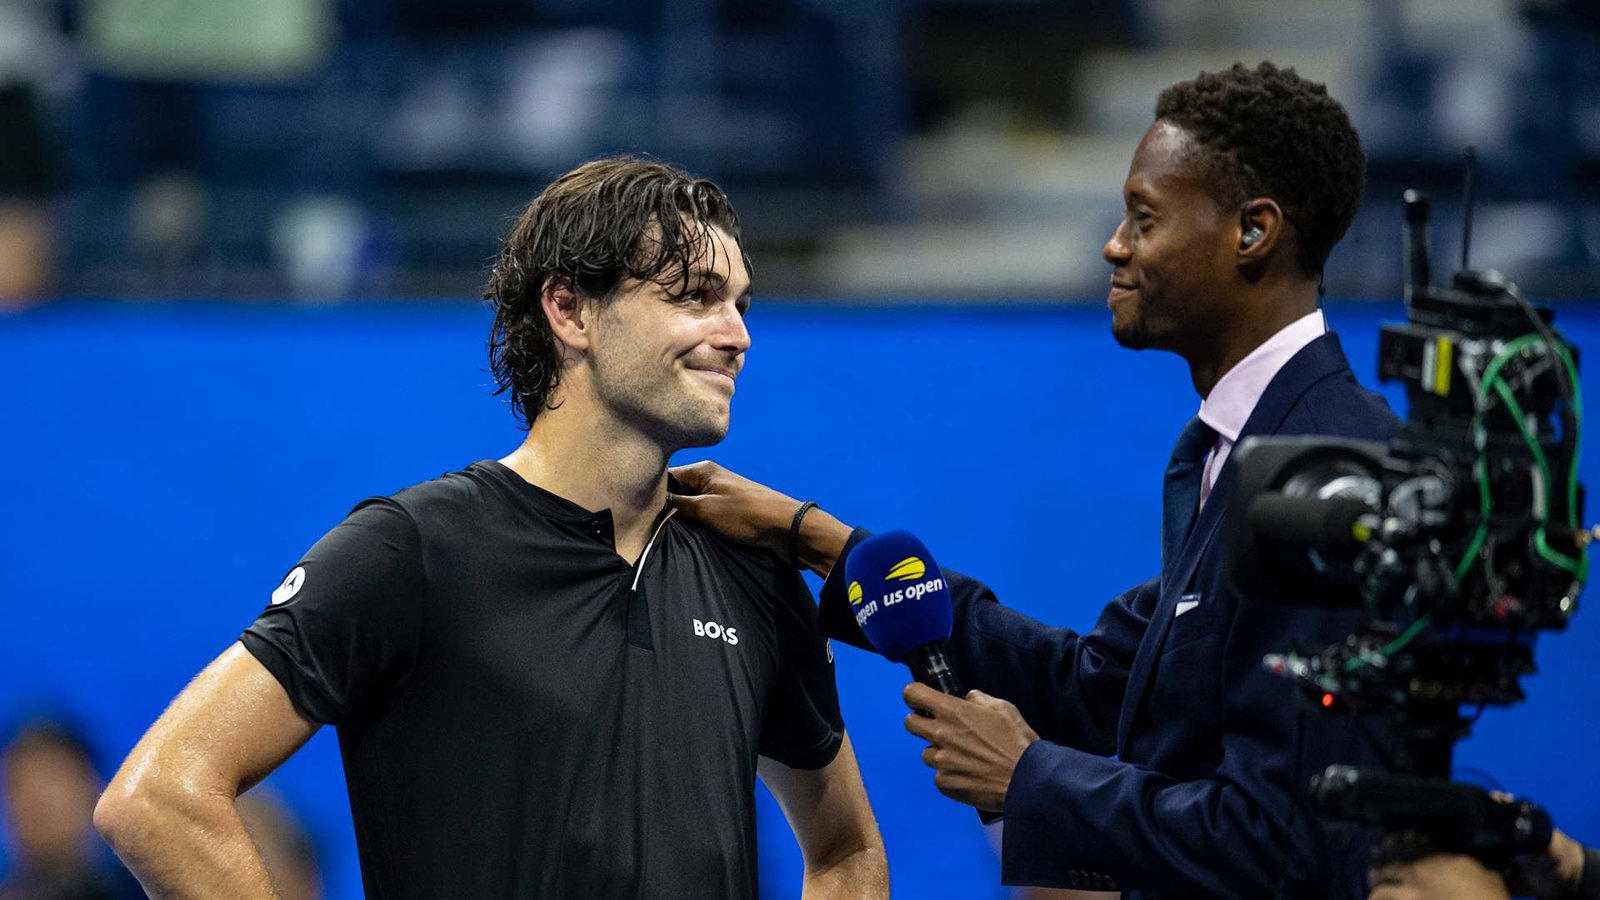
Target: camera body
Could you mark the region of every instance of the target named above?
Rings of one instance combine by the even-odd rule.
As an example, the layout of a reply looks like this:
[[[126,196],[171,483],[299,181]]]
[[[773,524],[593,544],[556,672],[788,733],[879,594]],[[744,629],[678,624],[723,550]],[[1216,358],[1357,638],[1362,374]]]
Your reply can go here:
[[[1461,271],[1444,290],[1427,284],[1426,201],[1407,191],[1407,322],[1383,326],[1379,343],[1379,379],[1404,384],[1409,403],[1406,419],[1388,444],[1317,437],[1246,439],[1232,453],[1236,482],[1228,541],[1236,579],[1255,596],[1276,596],[1284,602],[1363,608],[1364,625],[1342,643],[1331,647],[1283,649],[1262,661],[1273,672],[1295,680],[1317,708],[1386,715],[1396,740],[1391,772],[1332,768],[1313,783],[1313,805],[1326,814],[1398,830],[1419,830],[1437,848],[1471,853],[1497,867],[1549,840],[1549,819],[1530,803],[1513,814],[1479,789],[1448,783],[1453,744],[1470,731],[1461,706],[1505,705],[1523,700],[1520,678],[1534,671],[1533,646],[1540,631],[1563,628],[1575,612],[1588,567],[1587,534],[1579,525],[1585,496],[1576,471],[1580,416],[1576,349],[1552,329],[1553,312],[1527,303],[1513,283],[1494,271]],[[1480,814],[1461,813],[1475,802]]]

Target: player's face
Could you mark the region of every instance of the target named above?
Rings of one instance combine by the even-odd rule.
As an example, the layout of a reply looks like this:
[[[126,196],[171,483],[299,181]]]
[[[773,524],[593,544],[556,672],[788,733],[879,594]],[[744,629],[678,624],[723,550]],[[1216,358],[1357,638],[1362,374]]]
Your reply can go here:
[[[731,398],[751,340],[743,319],[750,302],[750,279],[737,243],[721,229],[712,228],[687,281],[666,285],[626,280],[613,300],[602,308],[599,318],[601,327],[591,353],[597,396],[618,418],[650,435],[668,450],[715,444],[725,437],[729,427]]]
[[[1115,340],[1132,349],[1163,349],[1186,355],[1218,338],[1225,329],[1236,248],[1236,218],[1217,203],[1202,181],[1201,149],[1187,130],[1160,120],[1147,131],[1134,156],[1124,186],[1125,215],[1103,248],[1103,256],[1113,267],[1108,298]]]

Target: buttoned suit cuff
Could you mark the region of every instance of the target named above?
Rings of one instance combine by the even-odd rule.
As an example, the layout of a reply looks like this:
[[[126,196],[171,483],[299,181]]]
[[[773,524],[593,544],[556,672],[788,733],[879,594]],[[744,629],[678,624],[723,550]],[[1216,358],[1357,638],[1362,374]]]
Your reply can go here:
[[[1003,884],[1102,890],[1117,890],[1114,877],[1085,867],[1081,861],[1107,858],[1110,848],[1103,845],[1103,837],[1093,829],[1074,827],[1070,811],[1060,802],[1063,785],[1108,780],[1116,763],[1109,759],[1041,739],[1032,742],[1021,756],[1011,778],[1003,808],[1005,825],[1002,838],[1001,879]]]

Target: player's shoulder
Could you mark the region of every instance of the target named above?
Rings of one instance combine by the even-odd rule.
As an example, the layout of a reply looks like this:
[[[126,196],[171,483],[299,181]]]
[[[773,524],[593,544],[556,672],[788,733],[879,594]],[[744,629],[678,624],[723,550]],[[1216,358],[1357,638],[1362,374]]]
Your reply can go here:
[[[688,545],[707,562],[725,570],[730,570],[774,591],[785,579],[793,577],[793,567],[766,551],[728,540],[707,527],[674,515],[667,525],[676,532],[682,542]]]
[[[439,476],[404,488],[392,494],[369,498],[358,505],[357,510],[372,506],[388,507],[403,513],[418,525],[480,511],[485,503],[505,494],[505,486],[491,463],[476,462],[464,468],[447,472]]]

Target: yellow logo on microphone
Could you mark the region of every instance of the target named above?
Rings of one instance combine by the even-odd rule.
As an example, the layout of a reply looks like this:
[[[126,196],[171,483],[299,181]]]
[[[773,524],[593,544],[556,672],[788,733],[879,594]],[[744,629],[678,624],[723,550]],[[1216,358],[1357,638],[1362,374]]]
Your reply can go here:
[[[908,557],[893,566],[885,576],[886,580],[915,581],[923,579],[926,574],[926,567],[923,561],[916,557]]]
[[[853,581],[849,584],[847,594],[849,602],[852,606],[857,606],[861,604],[863,600],[863,590],[858,582]]]

